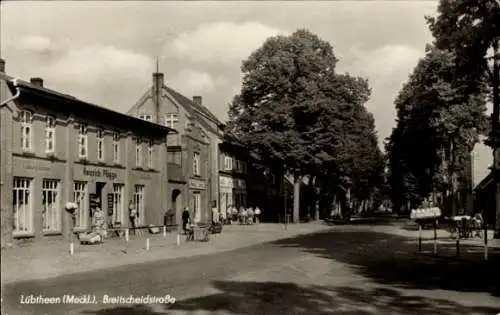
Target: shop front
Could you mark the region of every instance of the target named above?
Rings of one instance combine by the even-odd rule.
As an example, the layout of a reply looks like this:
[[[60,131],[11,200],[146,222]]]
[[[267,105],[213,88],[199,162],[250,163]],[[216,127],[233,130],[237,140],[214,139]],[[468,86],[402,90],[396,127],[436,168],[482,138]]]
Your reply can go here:
[[[115,226],[128,226],[127,201],[126,186],[127,179],[125,169],[102,166],[98,166],[75,163],[72,169],[72,183],[69,184],[72,189],[71,201],[75,202],[79,206],[76,212],[75,225],[75,230],[85,230],[91,227],[93,213],[98,206],[105,214],[108,224]]]
[[[193,218],[194,223],[207,222],[210,220],[209,213],[209,208],[210,208],[207,191],[206,190],[207,184],[205,180],[199,179],[190,178],[188,183],[189,193],[189,209],[191,213],[191,218]]]
[[[227,212],[230,207],[234,206],[233,194],[234,184],[233,178],[227,176],[219,175],[219,188],[220,192],[219,194],[220,206],[220,210],[223,215],[227,218],[231,216],[231,214]]]

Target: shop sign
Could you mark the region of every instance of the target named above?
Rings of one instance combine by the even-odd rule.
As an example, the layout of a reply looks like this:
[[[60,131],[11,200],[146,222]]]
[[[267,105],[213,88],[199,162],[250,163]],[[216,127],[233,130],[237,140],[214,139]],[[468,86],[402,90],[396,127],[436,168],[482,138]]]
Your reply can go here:
[[[43,171],[50,171],[50,167],[41,165],[39,164],[27,164],[22,168],[30,170]]]
[[[202,190],[206,188],[205,181],[201,180],[194,179],[190,179],[189,182],[189,188],[194,189],[198,189]]]
[[[104,177],[110,180],[113,180],[117,178],[117,173],[109,171],[110,170],[91,169],[83,169],[83,173],[85,176],[96,177]]]

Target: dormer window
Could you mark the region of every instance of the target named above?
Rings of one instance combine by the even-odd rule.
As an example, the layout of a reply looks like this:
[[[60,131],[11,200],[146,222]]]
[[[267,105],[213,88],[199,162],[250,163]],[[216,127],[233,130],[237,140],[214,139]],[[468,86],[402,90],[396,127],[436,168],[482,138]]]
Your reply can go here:
[[[152,115],[150,114],[142,114],[138,116],[140,117],[139,118],[146,121],[152,121]]]

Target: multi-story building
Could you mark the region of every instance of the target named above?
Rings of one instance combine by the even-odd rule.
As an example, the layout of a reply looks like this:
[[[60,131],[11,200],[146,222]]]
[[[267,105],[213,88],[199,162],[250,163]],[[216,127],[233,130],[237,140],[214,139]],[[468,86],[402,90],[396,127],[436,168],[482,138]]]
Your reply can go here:
[[[46,88],[41,78],[34,78],[29,82],[20,81],[5,74],[5,62],[0,59],[0,162],[2,244],[21,238],[42,239],[52,236],[69,236],[71,218],[64,212],[64,205],[70,201],[78,204],[75,229],[88,229],[91,221],[90,201],[95,202],[106,212],[108,223],[129,226],[128,202],[135,204],[139,214],[138,225],[161,224],[168,205],[163,198],[167,189],[167,135],[172,129],[110,110]]]
[[[169,208],[175,212],[176,221],[179,222],[181,210],[185,207],[189,207],[195,222],[211,220],[211,209],[213,205],[218,203],[219,190],[218,179],[218,144],[222,136],[222,123],[203,105],[201,96],[195,96],[189,99],[165,84],[163,73],[155,72],[153,76],[153,84],[127,113],[130,115],[163,125],[177,130],[178,134],[168,135],[168,168],[169,194],[168,200]]]

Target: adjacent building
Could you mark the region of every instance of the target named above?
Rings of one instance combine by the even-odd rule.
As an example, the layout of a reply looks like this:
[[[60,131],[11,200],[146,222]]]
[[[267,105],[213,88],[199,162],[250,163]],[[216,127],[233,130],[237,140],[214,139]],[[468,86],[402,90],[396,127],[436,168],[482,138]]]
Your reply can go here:
[[[75,230],[85,230],[90,227],[91,219],[90,203],[97,204],[106,213],[109,224],[129,226],[128,203],[132,202],[139,211],[138,225],[163,224],[163,215],[169,206],[164,197],[168,192],[167,179],[167,135],[175,131],[170,128],[125,115],[46,88],[41,78],[34,78],[27,82],[15,79],[5,74],[5,62],[0,59],[0,164],[2,244],[20,239],[43,239],[68,235],[71,228],[70,217],[64,212],[64,205],[71,200],[79,205],[75,225]]]
[[[189,99],[165,84],[163,73],[155,72],[153,76],[152,85],[128,112],[129,115],[172,128],[178,131],[178,134],[172,134],[168,136],[168,181],[169,185],[168,200],[169,210],[175,214],[175,221],[179,223],[181,210],[188,206],[195,222],[206,222],[211,220],[211,208],[219,203],[219,191],[218,168],[219,154],[218,145],[221,141],[223,124],[203,105],[201,96],[195,96]]]

